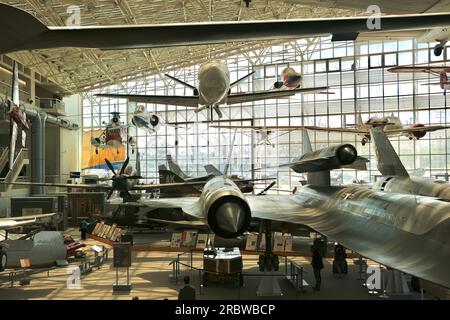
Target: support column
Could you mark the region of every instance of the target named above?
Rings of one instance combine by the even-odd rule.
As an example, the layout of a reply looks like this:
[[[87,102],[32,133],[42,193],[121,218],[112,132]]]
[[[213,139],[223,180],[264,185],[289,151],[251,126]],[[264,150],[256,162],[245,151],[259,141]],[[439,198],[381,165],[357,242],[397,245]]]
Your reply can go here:
[[[32,118],[32,137],[31,160],[31,165],[32,169],[31,176],[31,182],[45,182],[45,125],[47,118],[47,113],[37,113],[35,117]],[[41,195],[45,193],[44,187],[40,186],[32,186],[31,191],[32,195]]]

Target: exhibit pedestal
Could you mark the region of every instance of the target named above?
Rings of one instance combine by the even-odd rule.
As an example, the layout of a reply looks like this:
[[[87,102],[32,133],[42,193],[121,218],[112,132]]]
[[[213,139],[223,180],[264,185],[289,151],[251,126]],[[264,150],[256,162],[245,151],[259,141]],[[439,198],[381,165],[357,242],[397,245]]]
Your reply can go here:
[[[401,272],[397,270],[386,270],[386,293],[390,295],[411,295],[411,292],[407,283],[404,273]]]
[[[258,286],[257,293],[256,291],[257,296],[262,297],[266,297],[283,296],[283,293],[279,285],[278,281],[278,277],[274,276],[274,273],[270,272],[264,272],[264,274]]]

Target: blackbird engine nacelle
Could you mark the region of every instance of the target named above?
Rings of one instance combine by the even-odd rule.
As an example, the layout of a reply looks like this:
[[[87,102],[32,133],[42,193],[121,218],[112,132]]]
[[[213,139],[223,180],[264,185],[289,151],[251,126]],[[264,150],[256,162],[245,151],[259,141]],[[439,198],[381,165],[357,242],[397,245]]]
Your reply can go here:
[[[313,172],[336,169],[351,165],[356,161],[358,157],[356,148],[350,144],[340,144],[342,145],[332,146],[315,151],[306,153],[295,161],[295,168],[292,168],[297,172]]]
[[[228,179],[221,177],[216,177],[209,181],[205,186],[202,193],[201,201],[202,211],[206,215],[205,217],[211,230],[217,235],[224,238],[234,238],[244,233],[249,228],[251,220],[251,212],[249,206],[242,193],[235,183]]]

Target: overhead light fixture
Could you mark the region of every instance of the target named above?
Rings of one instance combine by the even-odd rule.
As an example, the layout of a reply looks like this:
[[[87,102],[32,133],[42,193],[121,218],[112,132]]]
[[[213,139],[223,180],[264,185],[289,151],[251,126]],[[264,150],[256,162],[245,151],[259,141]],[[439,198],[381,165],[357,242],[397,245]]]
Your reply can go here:
[[[6,73],[10,75],[12,75],[12,71],[9,70],[1,66],[0,67],[0,72],[2,72]],[[27,83],[23,80],[19,79],[19,84],[23,86],[27,85],[25,84]]]

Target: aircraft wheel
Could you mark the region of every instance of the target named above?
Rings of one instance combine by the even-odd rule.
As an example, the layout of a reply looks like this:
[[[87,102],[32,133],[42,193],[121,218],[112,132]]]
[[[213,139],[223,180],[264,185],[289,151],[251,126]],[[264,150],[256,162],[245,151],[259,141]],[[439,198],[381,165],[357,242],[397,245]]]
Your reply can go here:
[[[0,251],[0,272],[4,271],[6,267],[7,263],[7,256],[6,252],[2,251]]]
[[[436,56],[440,56],[442,53],[444,49],[444,47],[440,45],[437,45],[434,49],[434,55]]]

